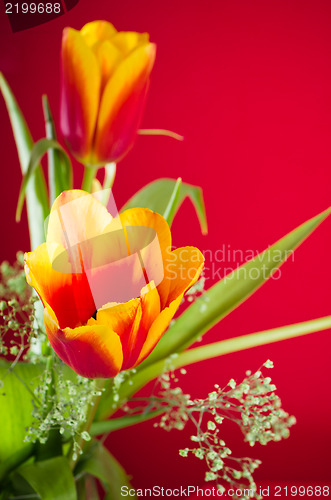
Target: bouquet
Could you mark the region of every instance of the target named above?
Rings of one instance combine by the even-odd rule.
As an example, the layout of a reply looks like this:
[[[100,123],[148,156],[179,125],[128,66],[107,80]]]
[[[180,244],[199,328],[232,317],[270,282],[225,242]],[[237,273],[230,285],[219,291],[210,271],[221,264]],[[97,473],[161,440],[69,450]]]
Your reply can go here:
[[[137,134],[162,135],[181,141],[181,136],[169,130],[140,128],[141,121],[156,54],[156,47],[147,34],[117,31],[108,21],[91,21],[79,31],[68,27],[63,32],[61,58],[60,144],[47,95],[42,98],[46,137],[33,141],[26,121],[4,75],[0,77],[1,91],[7,107],[22,172],[16,215],[18,222],[26,202],[31,248],[17,255],[16,263],[3,262],[1,266],[0,376],[3,394],[1,402],[0,499],[39,498],[43,500],[113,498],[135,494],[126,472],[104,444],[104,437],[111,432],[151,419],[164,430],[192,428],[191,442],[181,444],[177,452],[182,457],[194,456],[205,463],[205,481],[221,495],[231,489],[233,498],[263,498],[254,480],[254,471],[260,464],[260,460],[232,455],[222,427],[224,420],[233,421],[251,446],[287,438],[295,419],[284,410],[268,371],[274,366],[269,358],[241,381],[235,381],[229,373],[227,386],[207,388],[205,398],[195,399],[182,390],[179,377],[190,364],[238,351],[331,328],[331,316],[197,346],[203,335],[242,303],[275,274],[294,251],[330,214],[330,208],[308,220],[209,288],[205,288],[204,251],[189,245],[177,248],[172,240],[171,225],[185,199],[190,199],[198,216],[203,234],[208,231],[202,187],[189,184],[180,179],[162,178],[145,185],[121,207],[116,207],[116,167],[134,145]],[[82,186],[77,186],[70,155],[79,162],[84,170]],[[47,155],[47,184],[41,161]]]

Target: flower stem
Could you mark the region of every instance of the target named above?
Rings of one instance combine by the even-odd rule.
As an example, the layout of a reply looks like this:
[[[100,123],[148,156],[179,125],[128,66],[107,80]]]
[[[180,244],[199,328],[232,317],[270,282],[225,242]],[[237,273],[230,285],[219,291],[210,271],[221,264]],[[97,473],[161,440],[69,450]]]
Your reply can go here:
[[[87,410],[86,419],[81,428],[79,437],[76,442],[76,446],[79,450],[83,450],[85,441],[82,436],[82,432],[89,433],[92,424],[101,398],[102,394],[98,394],[93,396],[88,406]],[[68,457],[70,466],[73,471],[79,458],[79,454],[75,450],[74,444],[73,443],[69,450]],[[99,393],[103,391],[106,381],[105,379],[96,379],[95,384],[96,384],[95,391]]]
[[[111,189],[113,186],[115,180],[116,172],[116,164],[117,163],[113,162],[105,165],[105,174],[103,186],[103,189]]]
[[[93,179],[95,178],[98,168],[99,167],[91,166],[86,166],[88,165],[84,166],[84,174],[82,184],[82,190],[86,191],[90,193],[92,188]]]
[[[174,370],[196,362],[247,349],[316,332],[322,331],[331,328],[331,316],[327,316],[321,318],[264,331],[236,337],[207,345],[187,350],[179,354],[171,360],[171,365],[168,369]],[[114,405],[113,395],[106,391],[102,400],[97,416],[97,420],[104,420],[114,413],[120,407],[124,400],[129,398],[150,381],[161,375],[166,370],[166,366],[167,359],[162,359],[137,372],[131,379],[123,384],[120,389],[118,403]]]

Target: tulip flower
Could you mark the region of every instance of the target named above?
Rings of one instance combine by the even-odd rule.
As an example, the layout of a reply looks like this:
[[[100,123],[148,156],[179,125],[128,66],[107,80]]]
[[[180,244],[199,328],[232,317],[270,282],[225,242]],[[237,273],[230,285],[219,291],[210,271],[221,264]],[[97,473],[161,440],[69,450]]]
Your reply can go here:
[[[160,215],[144,208],[129,209],[113,218],[108,211],[95,196],[79,190],[65,191],[54,202],[49,220],[46,242],[33,251],[25,255],[25,270],[28,283],[36,290],[44,305],[44,321],[49,341],[60,358],[80,375],[90,378],[109,378],[124,370],[135,367],[147,357],[158,343],[176,312],[186,291],[197,281],[204,264],[203,256],[197,248],[187,247],[171,250],[171,232],[165,219]]]
[[[149,83],[150,74],[155,60],[156,46],[149,42],[148,33],[119,32],[107,21],[95,21],[87,24],[79,31],[72,28],[65,28],[63,32],[62,49],[62,74],[60,120],[61,130],[69,148],[77,159],[86,165],[103,165],[107,163],[119,161],[132,147],[141,120]]]

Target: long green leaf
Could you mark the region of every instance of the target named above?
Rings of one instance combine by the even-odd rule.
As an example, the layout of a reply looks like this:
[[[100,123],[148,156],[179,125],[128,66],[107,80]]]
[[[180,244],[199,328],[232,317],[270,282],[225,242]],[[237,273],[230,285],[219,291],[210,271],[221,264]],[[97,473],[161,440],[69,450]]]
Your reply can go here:
[[[151,354],[138,368],[137,373],[130,378],[130,387],[127,391],[124,383],[120,390],[121,396],[120,401],[127,396],[127,392],[132,394],[159,374],[159,369],[163,370],[164,360],[172,354],[181,352],[196,341],[199,337],[236,308],[266,282],[270,277],[286,260],[297,247],[302,243],[331,212],[331,208],[304,223],[253,259],[237,269],[217,283],[206,292],[189,307],[184,312],[169,329]],[[111,388],[104,392],[99,405],[97,414],[99,420],[105,419],[114,412],[114,402]],[[260,271],[259,277],[250,273],[251,269]]]
[[[121,491],[122,486],[132,489],[127,474],[119,463],[99,441],[92,444],[92,445],[87,455],[80,460],[75,469],[75,474],[87,473],[100,479],[105,487],[107,492],[106,500],[119,500],[122,498]]]
[[[32,250],[44,242],[45,238],[44,231],[44,219],[48,216],[49,210],[47,191],[45,180],[41,167],[38,166],[35,170],[32,181],[27,188],[27,209],[30,237],[30,241]],[[30,155],[33,145],[33,141],[25,120],[23,115],[9,86],[1,72],[0,75],[0,88],[6,104],[16,144],[22,173],[24,176],[28,167]]]
[[[313,320],[250,334],[228,339],[187,350],[175,357],[171,361],[171,369],[174,370],[201,361],[251,348],[322,331],[331,328],[331,315]],[[138,372],[120,387],[119,396],[120,396],[118,406],[124,401],[128,399],[151,380],[161,375],[166,370],[166,360],[163,359],[154,363]],[[96,417],[99,419],[107,418],[112,412],[116,411],[116,404],[111,394],[108,394],[107,406],[103,400]],[[96,422],[95,426],[105,424],[113,420],[109,420],[102,422]]]
[[[149,184],[136,193],[123,207],[121,211],[131,208],[139,207],[148,208],[163,215],[166,213],[169,202],[174,192],[178,181],[171,179],[159,179]],[[199,219],[201,228],[203,234],[207,234],[207,223],[204,203],[202,191],[200,187],[184,183],[182,183],[179,190],[178,197],[176,194],[176,204],[172,208],[170,216],[168,214],[168,223],[171,225],[173,219],[184,200],[188,197],[192,201]]]
[[[0,364],[0,378],[3,384],[0,395],[0,460],[4,460],[16,452],[20,451],[24,445],[24,440],[26,433],[25,429],[31,425],[32,419],[31,413],[33,408],[32,400],[34,399],[33,391],[36,385],[39,381],[38,377],[44,369],[44,365],[36,365],[20,362],[16,364],[12,371],[9,371],[11,364],[1,359]]]
[[[74,478],[70,469],[68,461],[65,457],[61,456],[23,466],[18,470],[19,474],[25,479],[40,496],[42,500],[76,500],[77,498]]]
[[[293,252],[317,227],[331,212],[330,208],[299,226],[256,257],[238,268],[217,283],[199,298],[189,307],[184,312],[174,323],[145,362],[145,366],[166,357],[175,352],[180,352],[189,346],[213,326],[236,308],[266,282],[273,274],[287,259]]]
[[[26,172],[23,178],[18,199],[16,214],[16,220],[20,220],[20,218],[24,202],[25,195],[28,184],[33,175],[38,167],[40,161],[46,152],[50,150],[57,150],[61,156],[62,160],[64,166],[62,172],[65,172],[65,177],[70,178],[71,165],[69,157],[59,143],[51,139],[44,138],[35,143],[31,151],[30,161]],[[70,187],[70,180],[69,183],[63,182],[63,186]]]
[[[57,196],[58,196],[64,191],[72,188],[72,170],[69,158],[58,149],[54,148],[50,148],[48,151],[48,177],[50,200],[50,205],[52,205]],[[46,132],[46,137],[51,140],[57,141],[55,126],[48,99],[47,95],[43,95],[42,99]]]
[[[99,435],[108,433],[140,423],[149,420],[158,416],[165,412],[161,409],[150,412],[132,415],[128,415],[121,417],[109,420],[98,422],[94,422],[92,425],[89,433],[93,436],[97,436]]]

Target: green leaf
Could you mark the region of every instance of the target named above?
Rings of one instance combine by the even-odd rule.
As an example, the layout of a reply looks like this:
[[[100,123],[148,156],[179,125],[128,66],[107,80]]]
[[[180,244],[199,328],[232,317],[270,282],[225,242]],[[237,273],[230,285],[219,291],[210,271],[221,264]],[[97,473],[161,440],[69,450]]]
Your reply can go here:
[[[65,457],[61,456],[23,466],[18,470],[19,474],[25,479],[40,496],[42,500],[77,500],[76,488],[73,475],[70,469],[68,461]]]
[[[57,196],[59,196],[63,191],[72,189],[72,167],[69,158],[58,149],[54,148],[50,148],[48,151],[48,177],[50,196],[50,205],[52,205]],[[57,141],[56,130],[47,95],[43,95],[42,99],[46,132],[46,137],[51,140]]]
[[[31,246],[32,250],[44,242],[45,238],[44,233],[44,219],[48,216],[49,210],[47,191],[45,180],[41,167],[38,166],[35,170],[32,181],[27,188],[27,209]],[[22,173],[24,175],[27,171],[30,155],[33,145],[33,141],[25,120],[23,115],[9,86],[1,72],[0,74],[0,88],[6,104],[16,144]]]
[[[141,413],[132,415],[128,415],[121,417],[99,422],[93,422],[89,432],[91,436],[95,436],[103,434],[107,434],[114,431],[134,425],[149,420],[158,416],[164,413],[164,409],[160,409],[151,412]]]
[[[193,343],[213,326],[236,308],[249,297],[269,279],[272,275],[287,259],[292,253],[317,227],[331,212],[330,208],[299,226],[256,257],[238,268],[214,285],[180,315],[162,338],[152,353],[144,363],[145,366],[168,356],[173,353],[182,351]]]
[[[201,229],[203,234],[207,234],[207,223],[204,203],[202,191],[200,187],[184,183],[181,184],[178,194],[175,199],[176,202],[173,206],[169,215],[166,212],[168,208],[172,195],[176,192],[178,181],[171,179],[159,179],[149,184],[136,193],[123,207],[121,211],[131,208],[139,207],[148,208],[163,215],[166,213],[169,224],[171,224],[175,215],[186,197],[190,199],[194,206],[199,219]]]
[[[38,377],[44,369],[44,365],[40,364],[33,364],[18,362],[10,371],[11,363],[1,360],[0,363],[0,379],[3,384],[0,394],[0,405],[1,409],[0,416],[0,460],[4,460],[12,454],[21,450],[24,446],[25,429],[30,426],[32,422],[32,418],[31,414],[33,407],[32,401],[34,398],[33,390],[39,381]]]
[[[87,454],[80,460],[75,469],[75,475],[83,473],[87,473],[101,480],[107,491],[107,500],[119,500],[122,498],[121,491],[121,487],[123,486],[131,489],[132,487],[129,482],[129,479],[125,471],[119,463],[100,442],[96,441],[92,445]]]
[[[35,143],[31,151],[30,161],[26,172],[23,178],[20,190],[17,207],[16,214],[16,220],[19,222],[24,202],[25,194],[29,182],[37,168],[40,161],[46,152],[50,150],[54,150],[58,151],[61,157],[64,166],[61,172],[65,172],[65,176],[68,181],[67,185],[64,181],[63,184],[65,186],[70,187],[70,181],[67,179],[70,179],[71,165],[69,157],[59,143],[51,139],[44,138]],[[51,182],[54,182],[52,178]]]
[[[252,260],[241,266],[216,284],[207,291],[189,307],[184,312],[167,331],[151,354],[137,369],[137,373],[130,378],[130,383],[125,383],[120,387],[118,405],[125,399],[136,392],[154,378],[160,375],[164,369],[164,360],[174,353],[179,353],[192,344],[204,333],[236,308],[249,297],[268,280],[275,270],[279,268],[291,254],[331,213],[331,208],[320,214],[301,225]],[[112,415],[118,406],[114,403],[113,394],[111,388],[103,393],[98,409],[97,419],[102,420]],[[261,271],[259,277],[249,273],[252,269]],[[243,345],[242,349],[248,348]]]

